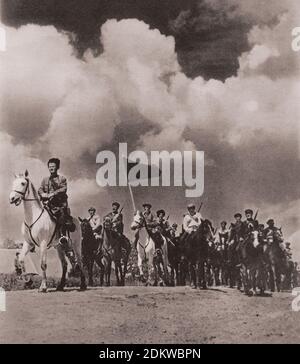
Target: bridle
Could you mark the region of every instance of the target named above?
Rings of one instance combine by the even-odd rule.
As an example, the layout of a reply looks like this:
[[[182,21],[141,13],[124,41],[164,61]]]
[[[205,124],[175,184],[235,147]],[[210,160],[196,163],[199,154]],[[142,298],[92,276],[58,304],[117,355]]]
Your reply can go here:
[[[29,179],[27,178],[25,178],[26,182],[26,187],[24,191],[23,193],[23,191],[13,190],[13,192],[15,192],[19,194],[20,195],[21,195],[23,201],[36,201],[39,199],[35,198],[25,198],[26,195],[29,190]]]
[[[14,192],[18,193],[21,197],[23,201],[38,201],[38,198],[25,198],[26,195],[29,191],[29,183],[30,183],[28,178],[25,178],[26,182],[26,187],[24,191],[13,190],[13,192]],[[32,224],[28,225],[24,219],[24,224],[28,230],[30,237],[33,243],[37,246],[39,246],[32,235],[32,229],[33,227],[41,217],[43,214],[45,210],[45,208],[42,208],[41,212],[34,222]],[[54,232],[52,236],[48,245],[49,246],[53,239],[56,232],[56,228],[55,226]]]

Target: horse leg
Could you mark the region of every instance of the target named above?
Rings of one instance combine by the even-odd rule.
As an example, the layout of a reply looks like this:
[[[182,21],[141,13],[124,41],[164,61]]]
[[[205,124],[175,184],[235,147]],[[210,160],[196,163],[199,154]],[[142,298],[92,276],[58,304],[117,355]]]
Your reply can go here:
[[[43,241],[40,246],[41,267],[42,273],[42,280],[41,284],[39,288],[39,292],[46,293],[47,291],[47,279],[46,275],[47,263],[47,245],[45,241]]]
[[[110,258],[106,257],[105,259],[106,264],[105,271],[105,284],[108,288],[110,285],[110,278],[112,266],[112,262],[111,262]]]
[[[81,240],[77,239],[74,239],[73,246],[73,250],[75,255],[75,259],[80,272],[80,290],[82,291],[86,290],[87,286],[86,283],[86,279],[82,261],[82,255],[81,244]]]
[[[93,269],[94,261],[94,257],[91,255],[88,259],[87,263],[88,277],[88,285],[92,287],[94,285],[93,278]]]
[[[121,266],[121,262],[115,262],[115,271],[117,286],[120,286],[121,284],[121,274],[122,276],[121,270],[122,270]]]
[[[137,250],[138,252],[138,261],[137,263],[139,271],[140,276],[140,280],[144,283],[146,282],[145,277],[144,279],[143,266],[143,262],[142,253],[140,248],[138,244]]]
[[[269,270],[270,276],[270,286],[271,292],[275,292],[275,276],[276,278],[275,266],[273,263],[270,267],[270,272]]]
[[[276,284],[277,292],[280,292],[281,290],[281,275],[280,270],[277,266],[275,269],[275,274]]]
[[[205,274],[205,262],[203,260],[199,260],[201,261],[197,264],[198,273],[198,277],[199,287],[201,286],[202,289],[207,289],[207,286]]]
[[[154,261],[154,254],[155,253],[151,252],[148,255],[147,263],[148,265],[148,275],[146,285],[154,285],[158,280],[158,275],[156,263]]]
[[[184,257],[182,256],[181,255],[178,265],[178,280],[177,285],[179,285],[184,286],[186,283],[186,262]]]
[[[189,265],[190,280],[190,284],[191,288],[195,289],[197,287],[196,284],[197,283],[196,280],[196,273],[195,266],[194,264],[190,262]]]
[[[25,266],[24,261],[26,256],[30,250],[31,247],[30,244],[25,241],[23,244],[22,249],[19,256],[19,262],[21,266],[22,272],[22,274],[26,273],[25,270]]]
[[[62,267],[62,274],[60,282],[56,289],[58,291],[63,291],[65,286],[66,280],[67,266],[67,262],[65,254],[61,246],[62,245],[58,245],[57,250],[58,256],[60,260]]]

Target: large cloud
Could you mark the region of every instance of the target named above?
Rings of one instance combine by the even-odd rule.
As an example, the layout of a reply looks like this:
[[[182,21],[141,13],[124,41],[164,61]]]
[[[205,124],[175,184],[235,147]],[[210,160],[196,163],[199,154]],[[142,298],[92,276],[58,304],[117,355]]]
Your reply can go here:
[[[146,150],[157,149],[205,150],[209,164],[208,172],[209,182],[205,189],[209,201],[208,214],[218,220],[224,213],[229,219],[235,209],[258,203],[262,206],[273,206],[277,198],[284,199],[281,211],[293,201],[300,199],[297,184],[299,161],[295,151],[298,144],[297,122],[298,108],[297,86],[299,77],[294,57],[286,44],[291,13],[285,13],[274,25],[253,28],[248,35],[252,49],[240,57],[238,75],[223,82],[216,80],[204,80],[201,76],[191,80],[182,72],[178,63],[174,38],[163,34],[137,19],[109,20],[102,26],[102,37],[103,53],[94,59],[87,51],[83,61],[74,58],[66,37],[51,27],[31,26],[9,31],[12,41],[2,61],[7,75],[4,81],[3,128],[8,135],[6,149],[10,151],[11,160],[20,160],[31,167],[31,159],[45,161],[47,157],[54,154],[63,159],[67,177],[72,180],[72,196],[78,211],[99,196],[108,204],[107,194],[100,194],[94,183],[96,151],[105,148],[115,149],[117,131],[122,129],[126,141],[133,147],[137,146]],[[175,203],[168,208],[181,209],[185,202],[169,200]],[[289,235],[298,230],[295,222],[289,224]],[[29,40],[34,39],[33,51],[29,52]],[[168,196],[162,191],[157,196],[158,200]],[[27,144],[30,140],[34,143],[33,147]],[[18,143],[18,147],[13,149],[13,143]]]

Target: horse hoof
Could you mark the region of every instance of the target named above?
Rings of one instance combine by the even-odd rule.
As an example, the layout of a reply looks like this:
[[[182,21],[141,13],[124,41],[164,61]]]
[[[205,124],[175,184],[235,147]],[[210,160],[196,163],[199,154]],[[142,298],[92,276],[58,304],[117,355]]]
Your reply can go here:
[[[194,285],[189,286],[193,289],[196,289],[196,286]]]
[[[38,292],[41,293],[47,293],[47,288],[39,288]]]
[[[64,290],[64,286],[59,286],[56,288],[56,292],[57,291],[63,292]]]
[[[84,286],[80,286],[79,291],[84,291],[88,288],[87,287],[85,284]]]

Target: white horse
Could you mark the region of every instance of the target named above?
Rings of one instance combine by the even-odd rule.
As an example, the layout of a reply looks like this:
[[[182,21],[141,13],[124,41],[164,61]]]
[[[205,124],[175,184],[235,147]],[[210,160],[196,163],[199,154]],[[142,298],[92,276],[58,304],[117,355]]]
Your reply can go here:
[[[25,239],[19,258],[21,264],[24,270],[24,259],[28,252],[35,246],[39,247],[40,253],[42,276],[42,282],[38,292],[47,292],[47,278],[46,274],[47,264],[47,250],[51,247],[56,247],[62,267],[62,278],[56,290],[63,290],[66,282],[67,265],[66,254],[61,244],[58,243],[56,231],[56,223],[42,204],[34,187],[28,176],[28,170],[23,174],[16,175],[9,198],[10,203],[19,206],[23,201],[24,211],[24,221],[22,225],[22,232]],[[78,220],[74,218],[73,221],[76,227],[74,232],[70,233],[70,237],[77,265],[79,267],[81,279],[80,290],[86,290],[86,284],[81,255],[81,228]]]
[[[139,271],[141,280],[145,281],[144,277],[143,268],[143,262],[147,262],[148,274],[146,285],[157,284],[162,285],[165,283],[161,276],[159,260],[157,254],[159,253],[155,246],[155,243],[149,234],[149,230],[145,223],[145,219],[139,210],[134,216],[133,221],[131,225],[131,229],[136,231],[137,242],[138,264]],[[168,259],[167,244],[167,240],[162,236],[164,242],[162,246],[162,254],[161,254],[163,270],[165,281],[167,281],[168,273]],[[154,278],[154,283],[152,278],[152,277]]]

